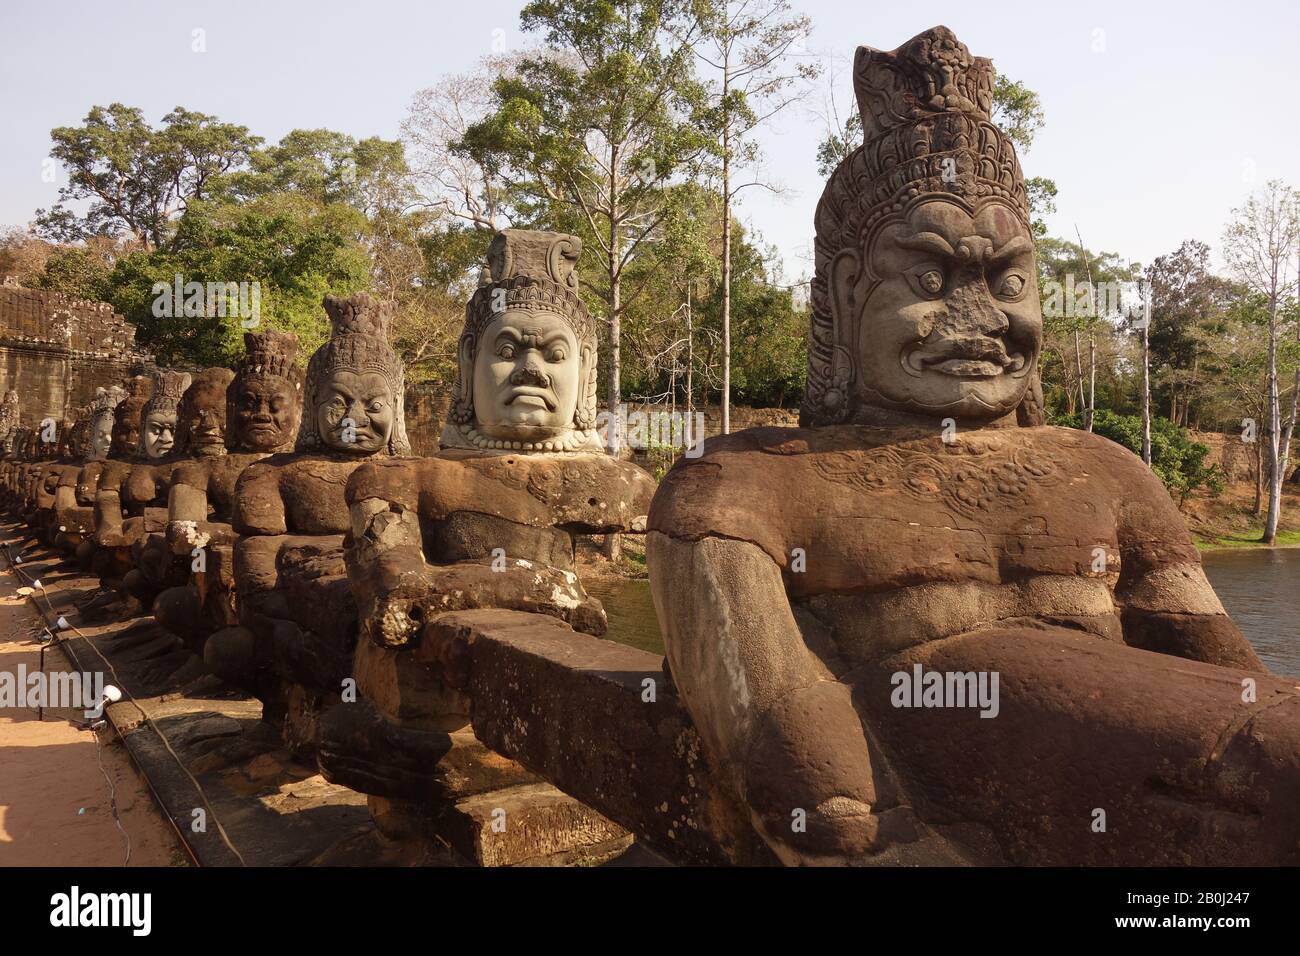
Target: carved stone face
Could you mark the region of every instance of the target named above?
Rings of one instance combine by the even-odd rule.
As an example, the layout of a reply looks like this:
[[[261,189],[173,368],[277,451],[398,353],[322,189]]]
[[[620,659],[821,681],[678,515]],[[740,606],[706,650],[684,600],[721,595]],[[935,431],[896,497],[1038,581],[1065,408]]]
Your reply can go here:
[[[124,409],[120,407],[119,412],[115,417],[113,428],[113,446],[120,450],[119,454],[128,455],[134,452],[139,443],[139,418],[140,404],[128,399]],[[134,404],[134,415],[130,406]]]
[[[1031,235],[1019,218],[1001,203],[985,203],[973,217],[956,203],[936,199],[913,208],[904,221],[885,227],[869,251],[869,274],[880,280],[862,308],[855,351],[867,403],[924,414],[949,415],[960,420],[991,421],[1013,411],[1024,396],[1041,349],[1042,321]]]
[[[320,386],[315,410],[317,430],[324,444],[333,449],[362,455],[386,450],[395,424],[394,395],[385,377],[377,372],[358,373],[346,370],[337,370]]]
[[[99,414],[92,420],[90,439],[91,456],[92,460],[101,460],[107,457],[111,447],[114,422],[113,414]]]
[[[143,446],[147,457],[152,459],[161,458],[174,448],[177,416],[175,410],[155,409],[141,423]]]
[[[473,371],[474,412],[481,430],[496,438],[527,439],[572,428],[580,390],[583,358],[574,332],[562,317],[544,312],[507,310],[487,325],[478,342]]]
[[[234,406],[236,420],[233,424],[237,441],[241,447],[257,452],[266,452],[292,443],[296,435],[300,418],[299,398],[293,383],[279,376],[247,377],[237,382]]]
[[[186,436],[186,450],[188,454],[199,457],[224,453],[225,413],[225,388],[223,383],[216,381],[200,381],[188,389],[178,409],[178,432]]]

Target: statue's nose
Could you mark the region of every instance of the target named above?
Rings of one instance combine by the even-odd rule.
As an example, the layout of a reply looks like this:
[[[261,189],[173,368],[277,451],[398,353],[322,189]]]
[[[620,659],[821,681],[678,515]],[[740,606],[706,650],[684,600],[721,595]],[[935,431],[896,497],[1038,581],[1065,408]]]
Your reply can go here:
[[[1002,336],[1010,329],[1006,314],[996,305],[981,269],[972,269],[964,271],[948,297],[947,304],[957,320],[959,330],[967,334],[982,334],[992,336]]]

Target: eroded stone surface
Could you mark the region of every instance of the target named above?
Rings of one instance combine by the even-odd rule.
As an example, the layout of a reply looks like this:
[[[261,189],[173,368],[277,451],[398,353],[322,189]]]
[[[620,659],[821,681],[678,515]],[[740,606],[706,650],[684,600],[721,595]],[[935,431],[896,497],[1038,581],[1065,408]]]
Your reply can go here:
[[[481,863],[507,862],[477,836],[482,830],[470,812],[447,818],[449,800],[417,800],[412,794],[436,792],[441,764],[470,757],[452,735],[467,726],[470,702],[463,690],[419,662],[425,625],[450,610],[504,608],[561,626],[566,634],[603,633],[606,623],[600,603],[586,594],[574,570],[574,534],[628,531],[642,521],[654,485],[642,470],[599,453],[594,430],[596,357],[594,325],[576,293],[577,238],[509,229],[494,239],[479,289],[467,309],[455,399],[443,440],[446,450],[436,458],[377,461],[357,469],[347,484],[351,514],[346,560],[349,581],[360,612],[361,638],[352,660],[358,687],[375,713],[351,713],[345,704],[324,721],[321,764],[327,775],[367,790],[384,801],[376,822],[396,836],[410,829],[404,821],[434,818],[453,828],[441,838],[472,843]],[[528,793],[550,852],[578,852],[593,842],[591,821],[600,815],[548,790]]]
[[[1269,682],[1270,705],[1259,715],[1241,700],[1242,679],[1270,680],[1210,588],[1182,520],[1158,479],[1131,453],[1091,433],[1044,427],[1037,371],[1042,323],[1024,183],[1010,140],[989,123],[994,73],[941,26],[890,52],[859,48],[854,74],[865,140],[833,173],[818,207],[808,386],[799,429],[760,428],[708,441],[703,457],[676,463],[650,509],[648,565],[672,674],[709,758],[773,852],[786,863],[869,863],[908,855],[928,861],[1089,863],[1296,862],[1295,824],[1278,813],[1300,782],[1291,717],[1296,689]],[[897,693],[928,670],[998,681],[998,695],[931,708]],[[1220,769],[1215,740],[1245,763]],[[1258,719],[1277,723],[1268,738],[1253,732]],[[1093,830],[1098,807],[1108,814],[1108,832]]]
[[[368,458],[404,454],[408,450],[402,413],[403,370],[387,339],[393,306],[361,293],[347,298],[327,296],[323,303],[332,323],[332,337],[312,356],[303,389],[304,401],[295,452],[275,454],[246,466],[239,474],[232,497],[232,561],[238,625],[215,632],[204,645],[205,662],[219,675],[261,698],[266,718],[283,732],[287,743],[304,754],[315,751],[318,721],[323,711],[339,701],[355,641],[356,613],[342,564],[342,536],[350,524],[343,491],[351,471]],[[259,389],[249,388],[267,413],[243,422],[245,441],[282,435],[289,417],[271,409],[278,395],[282,413],[290,378],[283,375]],[[259,343],[261,350],[284,349],[284,341]]]

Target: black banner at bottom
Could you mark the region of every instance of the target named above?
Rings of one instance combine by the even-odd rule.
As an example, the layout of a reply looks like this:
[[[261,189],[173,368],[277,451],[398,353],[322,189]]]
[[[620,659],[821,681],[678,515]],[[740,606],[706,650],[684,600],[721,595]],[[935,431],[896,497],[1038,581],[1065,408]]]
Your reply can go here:
[[[591,869],[52,869],[0,869],[0,900],[11,939],[49,933],[86,943],[101,939],[119,945],[150,941],[247,942],[254,939],[370,946],[409,937],[487,931],[496,946],[506,937],[522,940],[574,933],[611,943],[629,934],[649,940],[685,932],[693,939],[709,931],[732,943],[753,939],[771,948],[774,928],[819,932],[859,922],[912,930],[928,943],[953,938],[1032,939],[1047,931],[1061,938],[1157,934],[1180,940],[1193,933],[1226,943],[1243,931],[1277,932],[1294,924],[1296,871],[1255,869],[820,869],[784,870],[602,867]]]

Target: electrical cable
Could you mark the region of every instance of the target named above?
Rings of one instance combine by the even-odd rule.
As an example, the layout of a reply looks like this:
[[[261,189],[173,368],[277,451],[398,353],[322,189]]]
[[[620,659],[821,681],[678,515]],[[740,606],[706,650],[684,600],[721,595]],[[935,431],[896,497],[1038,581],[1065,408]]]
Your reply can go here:
[[[110,806],[114,820],[126,843],[126,854],[123,866],[129,866],[131,857],[131,842],[128,834],[123,826],[119,816],[116,801],[116,789],[115,784],[104,766],[102,756],[102,747],[98,732],[91,726],[90,731],[93,735],[95,740],[97,759],[101,772],[109,786],[110,792]]]
[[[115,685],[121,689],[128,700],[140,714],[143,722],[153,731],[181,770],[192,783],[200,798],[209,817],[213,822],[222,841],[243,867],[247,865],[245,859],[231,841],[209,801],[205,791],[173,748],[167,738],[144,709],[125,686],[112,663],[100,652],[91,639],[65,618],[68,628],[75,632],[104,664],[112,675]],[[8,569],[32,586],[38,580],[27,575],[14,560],[7,540],[1,542],[8,564]],[[33,589],[39,591],[53,617],[59,617],[43,587]],[[180,830],[173,820],[173,826]]]

